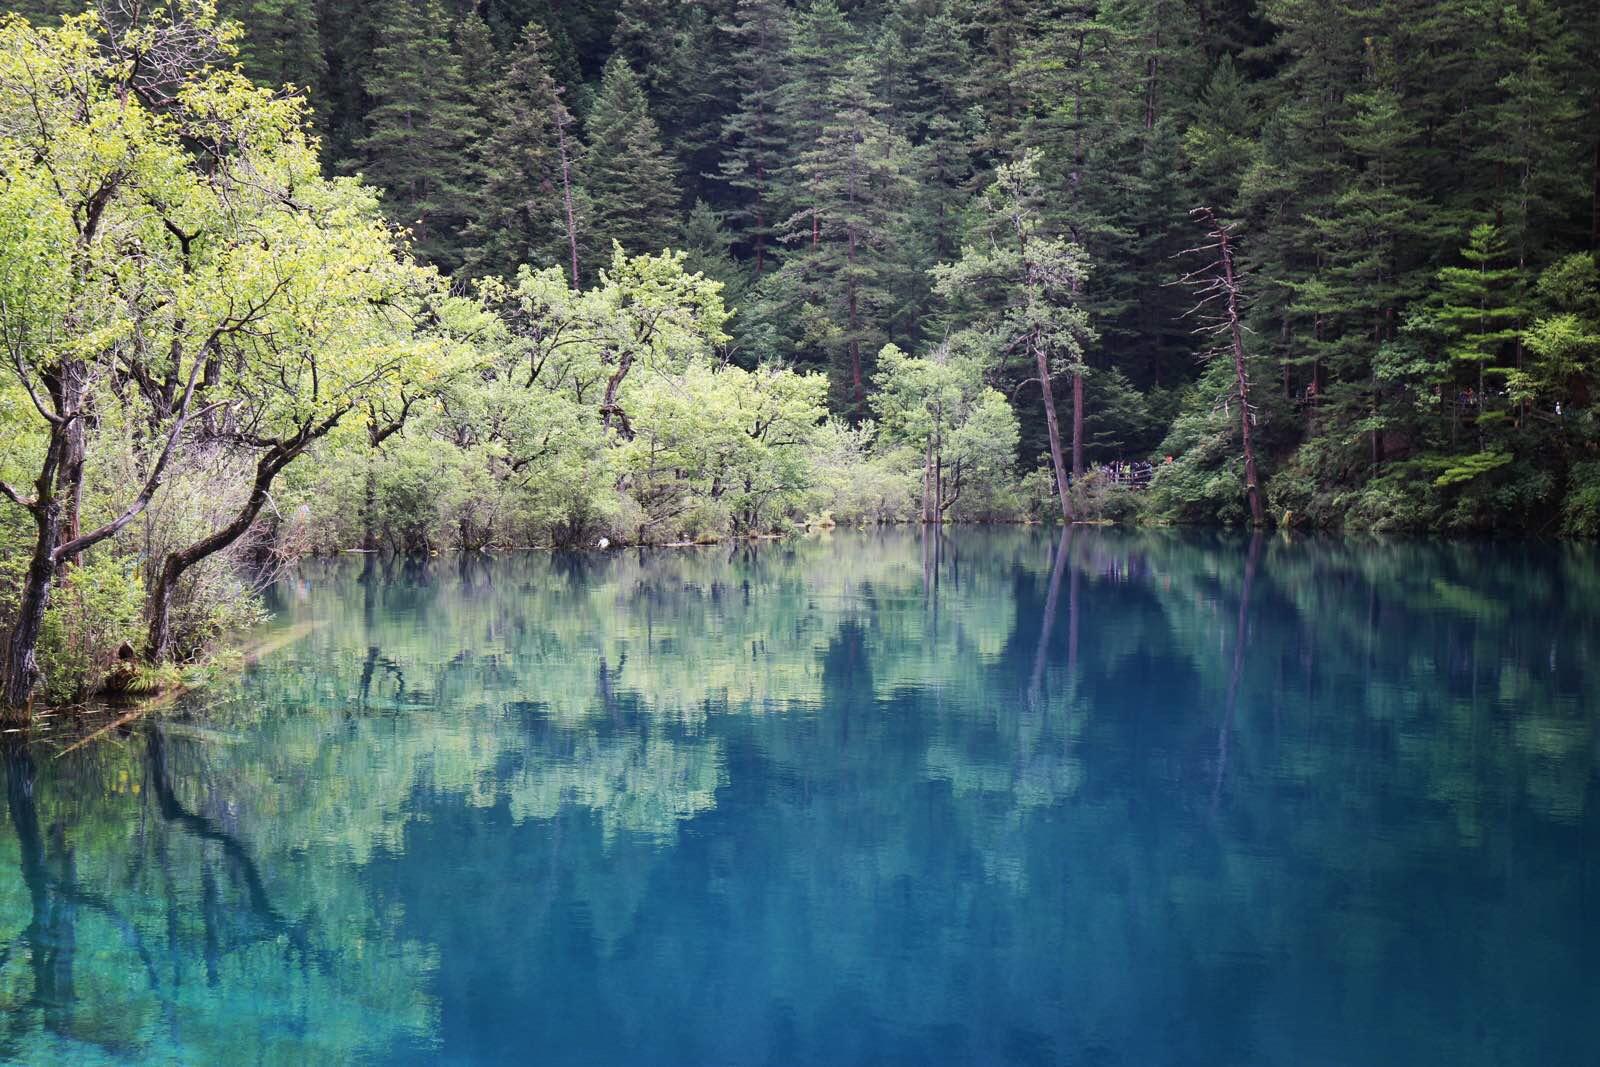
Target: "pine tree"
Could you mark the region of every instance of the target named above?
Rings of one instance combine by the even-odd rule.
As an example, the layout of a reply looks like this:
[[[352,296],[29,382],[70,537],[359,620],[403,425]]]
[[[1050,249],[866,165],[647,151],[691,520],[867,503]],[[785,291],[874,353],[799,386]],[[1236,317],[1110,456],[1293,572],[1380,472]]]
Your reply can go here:
[[[1252,317],[1257,331],[1270,337],[1279,361],[1284,393],[1306,397],[1307,428],[1314,428],[1322,406],[1326,376],[1323,361],[1339,334],[1315,290],[1316,276],[1328,266],[1323,234],[1314,219],[1334,217],[1333,204],[1352,172],[1339,134],[1351,114],[1347,101],[1350,87],[1362,83],[1363,51],[1359,27],[1351,22],[1349,9],[1305,0],[1281,0],[1270,9],[1279,31],[1273,47],[1283,57],[1281,71],[1262,95],[1263,120],[1255,158],[1241,179],[1237,204],[1220,204],[1222,215],[1243,218],[1256,256]]]
[[[984,120],[977,144],[990,161],[1014,158],[1022,146],[1022,131],[1028,112],[1031,91],[1020,71],[1034,25],[1035,0],[962,0],[955,16],[961,20],[970,38],[977,42],[966,90],[970,103],[981,110]]]
[[[720,133],[738,101],[724,90],[732,79],[730,45],[724,26],[733,5],[729,0],[690,4],[670,0],[621,0],[612,37],[613,54],[622,56],[637,73],[666,146],[677,162],[681,182],[690,196],[704,196],[716,175]]]
[[[867,413],[865,384],[871,372],[866,360],[885,340],[882,325],[896,288],[894,245],[904,225],[904,207],[909,189],[906,145],[882,119],[883,106],[872,91],[873,70],[866,58],[852,59],[829,93],[829,117],[814,147],[802,155],[795,170],[810,195],[808,205],[793,213],[784,224],[784,240],[796,250],[779,275],[789,303],[805,301],[811,358],[824,357],[829,365],[835,409],[856,418]]]
[[[722,218],[704,200],[697,200],[685,218],[682,236],[686,270],[701,274],[722,284],[722,300],[730,308],[739,306],[748,283],[746,273],[731,254],[733,238],[723,225]]]
[[[474,246],[468,265],[473,272],[509,275],[521,263],[538,267],[566,265],[568,256],[558,124],[571,122],[562,100],[562,93],[545,65],[550,43],[540,24],[531,22],[524,30],[502,78],[497,82],[490,102],[489,135],[480,152],[485,180],[474,200],[474,213],[466,235]]]
[[[1354,111],[1339,133],[1354,174],[1334,200],[1329,215],[1309,217],[1320,233],[1326,260],[1321,271],[1302,288],[1300,306],[1319,315],[1324,339],[1319,352],[1332,374],[1322,397],[1328,414],[1345,424],[1364,421],[1370,462],[1375,467],[1384,460],[1385,397],[1372,363],[1380,346],[1396,338],[1401,310],[1422,293],[1426,265],[1422,255],[1428,241],[1441,235],[1429,230],[1426,197],[1408,174],[1408,164],[1420,139],[1420,131],[1410,122],[1388,76],[1389,66],[1377,55],[1367,89],[1350,97]]]
[[[291,84],[306,92],[315,104],[326,71],[315,0],[225,0],[218,5],[220,15],[237,22],[245,29],[240,45],[239,61],[246,74],[259,83],[274,87]]]
[[[859,50],[859,38],[835,0],[816,0],[797,14],[783,61],[784,84],[778,98],[780,124],[787,147],[787,158],[775,188],[775,201],[784,219],[805,209],[813,199],[799,162],[821,142],[827,124],[835,118],[834,91],[846,74],[846,67]]]
[[[1519,264],[1526,265],[1531,255],[1537,254],[1536,241],[1572,202],[1582,196],[1582,172],[1574,167],[1570,150],[1581,115],[1577,98],[1569,90],[1582,66],[1575,54],[1576,41],[1561,12],[1548,0],[1528,0],[1504,6],[1496,40],[1504,51],[1503,74],[1496,83],[1496,101],[1487,109],[1485,134],[1477,155],[1495,175],[1495,210],[1506,239]]]
[[[768,254],[779,210],[777,187],[788,144],[780,115],[783,87],[783,59],[789,42],[789,21],[781,0],[738,0],[733,24],[727,30],[735,45],[734,83],[738,91],[738,105],[723,127],[724,150],[720,166],[720,177],[738,196],[728,215],[752,261],[757,278],[767,269]]]
[[[422,259],[452,271],[464,260],[463,234],[473,179],[471,148],[480,134],[458,59],[447,38],[449,24],[439,0],[428,0],[422,5],[397,5],[383,25],[365,90],[373,105],[367,116],[368,133],[357,142],[363,175],[385,190],[385,212],[396,224],[411,230],[414,250]]]
[[[637,78],[626,61],[616,56],[606,65],[599,93],[586,120],[586,137],[580,172],[590,205],[590,230],[585,236],[586,264],[608,263],[610,256],[601,254],[615,241],[634,254],[657,252],[678,242],[680,199],[674,164],[661,145],[659,131]]]
[[[379,42],[380,12],[373,0],[318,0],[323,71],[313,103],[322,136],[324,168],[333,173],[354,174],[360,170],[364,159],[356,144],[368,133],[367,115],[372,103],[366,92]]]
[[[1458,405],[1474,412],[1480,452],[1489,448],[1493,426],[1511,414],[1491,396],[1490,376],[1502,379],[1519,357],[1520,327],[1527,321],[1523,272],[1515,265],[1503,234],[1494,225],[1482,222],[1470,231],[1468,242],[1459,252],[1467,266],[1449,266],[1438,271],[1439,298],[1427,317],[1446,339],[1446,354],[1456,367],[1464,369],[1471,383],[1466,400]]]
[[[886,18],[876,49],[886,122],[910,143],[914,193],[900,254],[905,263],[904,276],[914,284],[900,299],[890,323],[891,332],[904,343],[935,333],[938,326],[925,271],[929,263],[948,262],[959,256],[964,207],[970,200],[976,168],[974,143],[982,123],[969,107],[964,91],[972,54],[961,21],[954,16],[951,0],[901,0]]]

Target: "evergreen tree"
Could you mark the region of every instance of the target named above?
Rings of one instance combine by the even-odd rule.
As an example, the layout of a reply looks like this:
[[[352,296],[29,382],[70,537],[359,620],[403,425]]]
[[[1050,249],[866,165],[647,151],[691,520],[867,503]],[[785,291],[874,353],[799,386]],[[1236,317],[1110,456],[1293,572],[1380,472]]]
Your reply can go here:
[[[245,29],[239,45],[239,60],[244,70],[253,80],[274,87],[291,84],[306,92],[315,105],[325,70],[316,0],[223,0],[218,6],[223,17],[237,21]]]
[[[912,145],[913,199],[907,211],[907,226],[900,249],[906,278],[915,282],[898,303],[889,327],[896,336],[909,339],[936,334],[937,323],[925,272],[926,264],[952,261],[959,253],[964,208],[970,199],[976,168],[974,142],[982,123],[969,107],[964,91],[972,51],[950,0],[900,0],[886,17],[876,50],[887,122]]]
[[[526,26],[502,78],[497,83],[489,101],[489,135],[480,152],[485,181],[474,199],[474,213],[466,235],[474,247],[468,263],[474,272],[509,275],[522,263],[537,267],[566,264],[568,251],[558,124],[570,122],[559,88],[545,65],[550,46],[547,35],[537,22]]]
[[[670,0],[620,0],[612,40],[613,54],[622,56],[636,72],[661,130],[663,143],[678,161],[680,179],[691,196],[705,195],[718,165],[718,151],[721,132],[737,101],[724,90],[732,78],[732,58],[728,53],[729,41],[724,29],[735,5],[728,0],[686,4]]]
[[[1374,72],[1375,85],[1351,97],[1354,109],[1339,135],[1355,171],[1344,189],[1335,197],[1330,215],[1310,218],[1321,234],[1325,258],[1323,269],[1301,287],[1299,307],[1317,313],[1324,335],[1317,352],[1331,374],[1320,395],[1328,415],[1345,424],[1364,423],[1369,457],[1374,468],[1385,459],[1383,444],[1386,414],[1382,387],[1372,364],[1379,347],[1395,338],[1402,309],[1423,292],[1423,242],[1438,235],[1428,227],[1428,206],[1420,188],[1408,178],[1406,163],[1420,135],[1405,114],[1399,97],[1378,70]]]
[[[654,253],[678,243],[680,237],[679,212],[680,197],[674,164],[661,145],[659,131],[638,80],[627,61],[615,56],[606,66],[599,93],[587,118],[581,176],[590,206],[590,223],[585,237],[585,263],[592,266],[610,260],[600,252],[615,241],[632,254]]]
[[[367,116],[369,132],[357,142],[363,175],[385,190],[385,214],[410,232],[418,256],[449,271],[460,266],[465,255],[462,235],[474,181],[471,147],[481,135],[457,56],[451,48],[447,34],[449,24],[439,0],[428,0],[420,5],[399,5],[384,25],[365,89],[373,105]]]
[[[723,225],[722,218],[704,200],[697,200],[685,218],[682,237],[683,247],[686,253],[684,265],[686,270],[703,275],[722,284],[722,300],[729,308],[739,306],[748,284],[746,273],[731,253],[733,238]]]
[[[779,209],[777,188],[788,145],[781,114],[783,103],[783,59],[788,47],[790,25],[782,0],[737,0],[734,23],[727,29],[735,48],[733,82],[738,91],[738,103],[722,130],[724,150],[720,164],[720,177],[738,197],[728,212],[758,279],[765,269]]]
[[[835,0],[815,0],[797,14],[782,63],[786,80],[779,96],[780,127],[787,146],[787,158],[775,190],[775,201],[784,219],[803,210],[813,201],[799,162],[820,143],[827,125],[835,118],[834,92],[845,76],[847,65],[858,50],[859,38]]]
[[[361,169],[363,158],[357,144],[368,132],[367,115],[372,103],[366,91],[378,45],[380,14],[372,0],[318,0],[323,73],[313,103],[322,135],[324,168],[334,173],[353,174]]]
[[[790,305],[803,300],[804,348],[811,350],[808,358],[829,363],[835,409],[858,418],[866,413],[866,383],[871,371],[866,361],[885,339],[882,324],[896,288],[893,247],[904,225],[904,208],[908,191],[906,146],[881,117],[883,107],[872,91],[873,70],[865,59],[852,59],[829,93],[829,119],[814,146],[800,157],[796,171],[810,195],[809,205],[792,214],[784,225],[783,239],[796,250],[779,275]]]
[[[1454,366],[1466,371],[1467,393],[1458,399],[1458,408],[1466,409],[1475,419],[1479,452],[1489,449],[1496,425],[1512,415],[1496,394],[1503,394],[1503,381],[1520,357],[1520,328],[1528,319],[1522,272],[1515,264],[1504,237],[1495,226],[1483,222],[1472,229],[1460,255],[1467,265],[1442,268],[1438,274],[1439,291],[1436,304],[1426,313],[1429,321],[1445,337],[1445,353]]]

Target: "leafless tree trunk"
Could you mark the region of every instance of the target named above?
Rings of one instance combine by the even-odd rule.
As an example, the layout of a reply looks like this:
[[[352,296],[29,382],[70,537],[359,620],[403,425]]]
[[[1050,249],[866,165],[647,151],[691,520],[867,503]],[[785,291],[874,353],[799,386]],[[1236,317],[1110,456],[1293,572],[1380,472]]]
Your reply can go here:
[[[1063,574],[1068,564],[1073,528],[1066,526],[1053,554],[1052,568],[1030,680],[1028,695],[1030,705],[1037,706],[1042,694],[1043,680],[1054,623],[1058,608],[1059,595]]]
[[[250,493],[237,514],[225,525],[186,547],[168,553],[163,560],[149,603],[150,618],[145,654],[148,662],[157,663],[169,657],[172,651],[171,606],[178,582],[188,570],[205,559],[228,548],[248,531],[269,499],[271,486],[278,474],[315,442],[332,430],[349,409],[341,408],[320,422],[303,424],[294,435],[272,442],[258,459]]]
[[[1234,371],[1234,387],[1224,400],[1236,399],[1238,403],[1246,488],[1253,524],[1258,527],[1266,524],[1253,441],[1254,413],[1249,402],[1249,385],[1241,316],[1242,288],[1235,264],[1235,237],[1230,227],[1220,221],[1210,208],[1197,208],[1191,213],[1210,227],[1207,235],[1213,243],[1188,251],[1207,254],[1209,263],[1180,279],[1195,287],[1201,299],[1190,315],[1207,308],[1207,320],[1198,331],[1223,338],[1218,354],[1225,353],[1231,358]]]
[[[1062,450],[1061,439],[1050,375],[1049,360],[1044,347],[1036,336],[1029,340],[1033,349],[1045,407],[1047,428],[1052,460],[1063,520],[1068,523],[1075,521],[1069,493],[1068,475]]]
[[[1247,554],[1237,616],[1234,646],[1225,705],[1224,720],[1219,728],[1217,766],[1212,798],[1212,811],[1217,808],[1226,771],[1229,739],[1235,718],[1244,665],[1244,654],[1249,625],[1249,607],[1262,547],[1262,533],[1256,529],[1252,534]]]
[[[570,257],[571,283],[574,290],[580,287],[579,262],[576,223],[572,196],[570,162],[567,144],[566,127],[571,123],[571,116],[563,106],[556,103],[554,120],[558,135],[558,146],[562,170],[563,202]]]

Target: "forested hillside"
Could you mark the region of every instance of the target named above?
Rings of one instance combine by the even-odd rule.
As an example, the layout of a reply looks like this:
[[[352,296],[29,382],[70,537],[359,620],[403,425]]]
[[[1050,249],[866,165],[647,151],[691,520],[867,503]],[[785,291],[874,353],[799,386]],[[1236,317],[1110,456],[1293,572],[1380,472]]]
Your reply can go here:
[[[220,0],[220,23],[202,1],[107,0],[82,17],[77,3],[14,4],[0,77],[4,194],[5,457],[6,618],[45,633],[51,588],[147,630],[151,657],[202,646],[233,597],[228,562],[360,546],[401,551],[682,540],[783,530],[799,522],[1084,517],[1454,531],[1600,532],[1600,267],[1600,9],[1585,0],[1083,0],[481,0]]]
[[[1600,228],[1600,10],[1581,0],[1376,0],[1340,5],[1290,0],[815,0],[500,0],[391,3],[374,0],[224,0],[221,13],[243,24],[239,61],[260,84],[298,86],[309,98],[328,174],[360,174],[383,190],[385,211],[462,292],[476,278],[556,265],[591,285],[618,242],[631,254],[685,248],[689,267],[725,284],[729,360],[827,371],[829,410],[857,424],[870,415],[882,345],[920,356],[959,344],[974,312],[961,285],[941,294],[931,267],[956,261],[982,219],[977,198],[1000,164],[1036,152],[1041,227],[1083,247],[1082,348],[1056,361],[1073,466],[1174,455],[1158,495],[1160,513],[1182,519],[1242,518],[1227,366],[1208,372],[1178,277],[1192,267],[1178,253],[1203,241],[1190,209],[1208,206],[1237,227],[1257,435],[1270,514],[1318,524],[1595,531],[1600,521],[1600,477],[1589,405],[1600,305],[1593,258]],[[1036,376],[1027,360],[989,351],[981,374],[1017,407],[1026,466],[1046,452]]]

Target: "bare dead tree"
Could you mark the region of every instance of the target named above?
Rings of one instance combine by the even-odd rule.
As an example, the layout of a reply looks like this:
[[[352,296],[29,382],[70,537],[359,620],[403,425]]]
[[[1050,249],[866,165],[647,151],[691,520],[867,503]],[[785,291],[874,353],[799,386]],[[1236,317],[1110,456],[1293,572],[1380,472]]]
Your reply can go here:
[[[1201,323],[1195,333],[1217,339],[1204,355],[1206,359],[1230,356],[1234,370],[1234,384],[1219,400],[1219,407],[1230,411],[1235,400],[1238,406],[1246,486],[1253,524],[1258,527],[1266,525],[1253,442],[1253,429],[1256,413],[1249,400],[1249,379],[1244,347],[1241,311],[1244,302],[1241,281],[1235,262],[1236,236],[1231,226],[1219,220],[1211,208],[1201,207],[1193,210],[1190,215],[1206,225],[1209,243],[1186,250],[1180,256],[1204,255],[1207,259],[1204,265],[1180,278],[1178,283],[1192,286],[1199,300],[1184,317],[1198,317]]]
[[[561,164],[564,214],[570,257],[571,284],[574,291],[580,287],[579,262],[577,231],[571,184],[571,170],[566,130],[573,117],[559,101],[554,106],[553,121],[557,131],[558,147]]]

